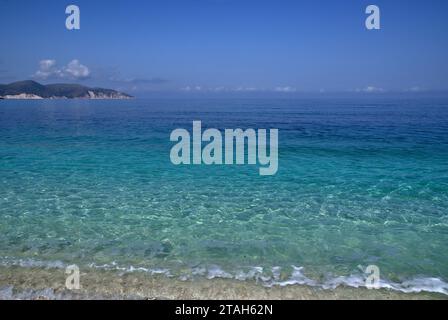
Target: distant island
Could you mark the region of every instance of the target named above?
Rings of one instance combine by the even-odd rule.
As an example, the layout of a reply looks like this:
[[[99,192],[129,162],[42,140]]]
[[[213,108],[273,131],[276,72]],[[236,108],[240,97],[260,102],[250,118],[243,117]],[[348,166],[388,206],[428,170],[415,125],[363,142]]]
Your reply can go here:
[[[43,85],[35,81],[27,80],[4,85],[0,85],[0,99],[129,99],[133,97],[130,95],[110,89],[96,88],[91,88],[76,84],[55,84]]]

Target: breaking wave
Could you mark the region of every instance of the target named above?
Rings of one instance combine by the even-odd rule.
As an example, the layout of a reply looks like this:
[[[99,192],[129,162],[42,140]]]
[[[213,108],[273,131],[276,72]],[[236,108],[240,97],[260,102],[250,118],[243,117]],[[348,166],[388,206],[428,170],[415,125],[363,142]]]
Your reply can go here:
[[[362,274],[354,274],[346,276],[338,276],[319,281],[310,278],[305,275],[303,267],[291,266],[291,271],[287,277],[281,275],[284,271],[282,267],[274,267],[269,269],[261,267],[251,267],[244,270],[228,271],[216,265],[203,266],[191,268],[188,273],[177,273],[165,268],[153,268],[126,266],[121,266],[114,262],[113,263],[100,265],[92,263],[88,265],[89,268],[102,270],[117,271],[123,273],[142,272],[152,275],[160,275],[185,281],[193,281],[198,278],[214,279],[218,278],[225,279],[232,279],[240,281],[253,281],[266,287],[282,287],[296,285],[302,285],[319,288],[326,290],[331,290],[343,286],[358,288],[366,288],[366,277]],[[387,289],[407,293],[418,293],[422,292],[437,293],[448,295],[448,283],[441,279],[436,277],[415,277],[399,282],[395,282],[384,279],[380,279],[377,289]],[[0,266],[17,266],[27,268],[32,268],[61,269],[69,265],[59,261],[48,262],[30,259],[10,259],[5,257],[0,259]],[[4,288],[0,288],[0,298],[6,296],[10,293],[11,289],[8,287]]]

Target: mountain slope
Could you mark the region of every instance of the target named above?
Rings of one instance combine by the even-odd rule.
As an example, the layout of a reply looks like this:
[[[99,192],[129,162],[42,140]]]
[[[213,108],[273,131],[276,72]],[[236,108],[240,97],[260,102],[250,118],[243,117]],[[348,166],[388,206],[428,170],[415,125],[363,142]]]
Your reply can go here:
[[[95,88],[91,88],[76,84],[57,84],[43,85],[35,81],[27,80],[4,85],[0,85],[0,98],[7,99],[33,99],[64,98],[73,99],[77,98],[88,99],[126,99],[131,98],[131,96],[111,89]]]

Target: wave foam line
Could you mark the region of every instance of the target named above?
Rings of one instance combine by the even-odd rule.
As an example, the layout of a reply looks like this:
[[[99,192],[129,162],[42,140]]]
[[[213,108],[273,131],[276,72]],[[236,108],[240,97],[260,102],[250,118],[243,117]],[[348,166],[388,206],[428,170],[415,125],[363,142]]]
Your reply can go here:
[[[226,271],[222,268],[216,265],[196,267],[192,268],[189,274],[174,275],[169,269],[163,268],[157,268],[135,267],[132,266],[124,267],[114,262],[110,264],[98,265],[94,263],[89,264],[88,267],[96,269],[113,270],[124,272],[143,272],[153,275],[161,275],[172,278],[176,277],[180,280],[185,281],[194,280],[194,277],[204,277],[209,280],[217,278],[232,279],[243,281],[253,280],[262,285],[268,287],[280,286],[303,285],[320,288],[327,290],[331,290],[341,286],[345,286],[357,288],[367,288],[366,283],[366,278],[361,275],[338,276],[321,282],[311,279],[303,274],[304,268],[293,265],[291,275],[285,280],[280,279],[282,268],[276,267],[266,270],[262,267],[252,267],[247,271],[239,270],[235,272]],[[439,293],[448,295],[448,283],[436,277],[416,277],[404,281],[400,283],[381,279],[377,289],[386,289],[398,291],[405,293],[418,293],[422,292]],[[28,268],[36,267],[43,268],[55,268],[59,269],[64,268],[69,265],[59,261],[48,262],[30,259],[9,259],[7,256],[0,259],[0,265],[5,266],[18,266]],[[271,275],[267,275],[265,271],[269,271]]]

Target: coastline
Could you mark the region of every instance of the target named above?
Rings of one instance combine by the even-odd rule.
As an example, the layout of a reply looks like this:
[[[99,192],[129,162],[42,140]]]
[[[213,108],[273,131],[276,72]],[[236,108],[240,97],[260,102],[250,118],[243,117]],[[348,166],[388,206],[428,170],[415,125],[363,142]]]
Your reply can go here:
[[[67,276],[64,269],[56,268],[32,268],[16,266],[0,267],[0,300],[11,299],[57,300],[72,299],[82,300],[87,299],[177,300],[205,300],[209,299],[224,300],[253,300],[333,300],[337,299],[350,300],[447,300],[448,296],[442,294],[425,292],[417,293],[406,293],[385,289],[369,290],[365,288],[360,288],[341,286],[334,289],[324,289],[301,285],[265,287],[252,280],[248,281],[241,281],[233,279],[197,279],[193,281],[185,281],[160,275],[150,275],[143,272],[125,272],[90,269],[81,271],[80,290],[69,290],[65,288],[65,280]]]
[[[55,99],[74,99],[78,98],[83,99],[98,99],[102,100],[107,99],[129,99],[133,96],[111,89],[97,88],[92,88],[76,84],[66,84],[68,83],[43,85],[33,80],[25,80],[4,85],[0,84],[0,98],[7,100],[32,100]]]
[[[65,97],[52,97],[46,98],[34,95],[15,95],[13,96],[9,95],[7,96],[0,96],[0,100],[17,100],[21,101],[38,100],[125,100],[136,99],[133,97],[77,97],[73,98]]]

